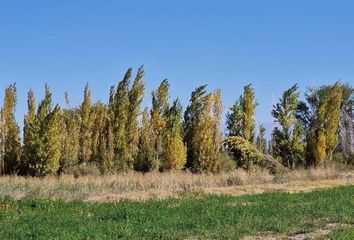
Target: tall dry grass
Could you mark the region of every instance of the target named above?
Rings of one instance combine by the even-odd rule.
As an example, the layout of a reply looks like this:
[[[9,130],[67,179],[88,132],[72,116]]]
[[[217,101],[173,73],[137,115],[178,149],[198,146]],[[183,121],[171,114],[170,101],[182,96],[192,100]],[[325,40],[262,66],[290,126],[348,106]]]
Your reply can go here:
[[[281,175],[271,175],[265,170],[259,169],[249,172],[238,170],[226,173],[214,174],[195,174],[183,172],[175,172],[161,173],[155,172],[144,174],[135,172],[123,174],[100,176],[82,176],[77,178],[72,175],[64,175],[60,178],[52,176],[41,178],[28,178],[17,176],[6,176],[0,177],[0,196],[7,195],[15,199],[28,198],[77,200],[97,201],[102,200],[108,201],[127,198],[132,199],[144,199],[152,197],[165,197],[178,195],[187,193],[210,192],[210,189],[229,188],[240,186],[247,186],[247,188],[269,184],[281,184],[299,181],[312,181],[334,179],[342,179],[351,175],[350,171],[334,167],[328,167],[320,169],[307,169],[297,170]]]

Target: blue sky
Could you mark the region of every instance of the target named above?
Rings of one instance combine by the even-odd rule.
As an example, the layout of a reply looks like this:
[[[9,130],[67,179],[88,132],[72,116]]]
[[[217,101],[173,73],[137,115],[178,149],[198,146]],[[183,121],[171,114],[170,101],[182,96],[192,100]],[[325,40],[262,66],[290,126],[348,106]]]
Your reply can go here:
[[[278,0],[205,0],[97,1],[84,0],[38,1],[0,0],[0,95],[2,99],[5,86],[16,81],[18,86],[18,100],[17,117],[21,125],[26,108],[26,92],[30,87],[35,91],[37,100],[43,96],[43,88],[45,81],[49,84],[54,94],[55,102],[64,103],[63,91],[68,91],[74,104],[81,103],[83,89],[86,82],[90,84],[94,100],[107,101],[110,86],[118,83],[129,66],[136,70],[141,64],[145,65],[147,87],[145,105],[149,104],[151,91],[165,78],[169,78],[172,98],[179,97],[185,107],[191,92],[197,85],[208,84],[209,91],[221,87],[225,108],[229,108],[242,92],[244,85],[253,83],[260,104],[257,110],[257,122],[270,124],[273,120],[270,113],[274,101],[280,97],[281,93],[295,83],[299,83],[302,92],[309,86],[333,83],[338,79],[354,84],[354,1],[301,0],[296,1]]]

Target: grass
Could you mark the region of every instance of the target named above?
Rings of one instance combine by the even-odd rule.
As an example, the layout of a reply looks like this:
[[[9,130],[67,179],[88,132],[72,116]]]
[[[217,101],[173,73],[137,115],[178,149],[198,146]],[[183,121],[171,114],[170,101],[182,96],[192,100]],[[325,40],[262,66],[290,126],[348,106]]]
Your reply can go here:
[[[297,170],[281,175],[272,175],[263,170],[256,170],[252,172],[247,172],[240,170],[236,170],[228,173],[212,174],[193,174],[184,172],[166,173],[156,173],[156,172],[144,174],[138,173],[133,173],[103,176],[99,175],[93,175],[83,176],[76,178],[72,175],[65,175],[60,178],[55,177],[35,178],[28,178],[16,176],[8,176],[0,177],[0,196],[8,195],[15,199],[29,198],[58,200],[56,199],[71,200],[96,201],[113,201],[124,199],[143,200],[156,197],[162,198],[175,197],[185,193],[197,192],[212,193],[230,194],[234,195],[256,193],[261,193],[265,191],[280,190],[293,192],[310,190],[317,188],[341,185],[349,183],[354,183],[354,177],[346,178],[345,176],[350,170],[345,171],[333,167],[324,169]]]
[[[292,194],[279,192],[256,195],[232,196],[223,195],[219,196],[202,194],[161,200],[155,199],[144,201],[130,201],[126,200],[109,203],[90,203],[78,201],[67,202],[60,200],[36,200],[30,199],[14,200],[8,197],[3,198],[0,202],[0,239],[238,239],[248,236],[291,236],[324,228],[328,223],[345,224],[351,227],[354,223],[354,186],[347,186],[330,189],[315,191],[308,193],[300,193]],[[353,229],[345,229],[332,232],[336,240],[344,236],[348,237],[353,236]]]

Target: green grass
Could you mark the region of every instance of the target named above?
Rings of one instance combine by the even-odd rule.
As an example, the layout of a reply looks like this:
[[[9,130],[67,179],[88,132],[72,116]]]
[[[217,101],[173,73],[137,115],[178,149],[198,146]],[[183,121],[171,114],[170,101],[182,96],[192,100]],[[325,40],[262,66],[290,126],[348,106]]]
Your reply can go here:
[[[0,200],[0,239],[159,239],[182,239],[186,238],[209,239],[238,239],[244,236],[262,235],[270,232],[274,234],[287,235],[308,232],[324,227],[328,223],[337,223],[354,224],[354,186],[349,186],[307,193],[290,194],[284,193],[268,193],[259,195],[234,197],[230,196],[212,196],[208,195],[186,196],[178,199],[152,200],[144,202],[122,201],[115,203],[90,203],[24,199],[26,200],[15,201],[5,197]],[[341,236],[353,236],[353,229],[332,232],[339,240]]]

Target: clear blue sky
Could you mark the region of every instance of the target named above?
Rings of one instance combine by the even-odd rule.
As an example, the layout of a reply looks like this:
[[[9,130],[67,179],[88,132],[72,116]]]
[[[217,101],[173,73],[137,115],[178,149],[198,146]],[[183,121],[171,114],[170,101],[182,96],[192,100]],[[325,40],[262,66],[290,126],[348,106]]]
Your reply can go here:
[[[185,107],[188,102],[191,91],[200,84],[208,84],[208,89],[221,88],[225,107],[228,108],[241,95],[244,84],[253,83],[260,104],[257,110],[257,122],[270,124],[272,118],[270,113],[274,99],[278,99],[283,91],[295,83],[299,83],[303,92],[307,86],[333,83],[340,78],[344,82],[354,83],[354,0],[300,0],[296,1],[278,0],[210,0],[92,1],[88,0],[32,1],[0,0],[0,95],[2,99],[5,86],[13,82],[18,84],[18,106],[17,111],[18,121],[22,125],[22,117],[26,110],[26,91],[32,87],[38,99],[43,96],[43,83],[48,82],[54,94],[55,102],[64,103],[63,92],[68,91],[75,105],[81,102],[83,89],[86,82],[90,84],[94,100],[107,101],[110,86],[119,82],[128,67],[132,67],[136,70],[141,64],[145,64],[147,88],[145,105],[149,104],[151,91],[156,88],[162,79],[169,78],[172,97],[179,97]]]

